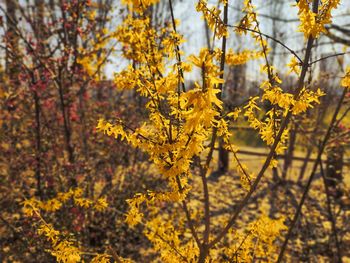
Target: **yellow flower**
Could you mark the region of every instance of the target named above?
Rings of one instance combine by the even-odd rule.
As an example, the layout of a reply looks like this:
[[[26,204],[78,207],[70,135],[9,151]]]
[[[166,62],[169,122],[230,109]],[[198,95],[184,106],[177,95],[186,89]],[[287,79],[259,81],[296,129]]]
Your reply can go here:
[[[286,65],[291,69],[288,72],[288,74],[292,72],[297,73],[295,74],[299,75],[301,70],[300,69],[300,64],[295,57],[294,55],[291,59],[290,63]]]
[[[311,37],[318,38],[321,33],[326,31],[325,29],[325,25],[331,23],[331,19],[332,17],[331,13],[333,9],[337,8],[341,0],[329,0],[323,1],[319,8],[319,10],[317,14],[312,11],[309,6],[309,0],[299,0],[297,4],[299,11],[299,15],[300,23],[299,30],[304,33],[305,38]]]
[[[103,198],[99,198],[94,206],[94,207],[97,211],[101,211],[105,210],[108,206],[107,200],[104,196]]]
[[[38,234],[43,235],[45,235],[50,242],[55,243],[57,242],[59,234],[60,234],[59,231],[55,230],[51,224],[41,224],[39,228],[38,229]]]
[[[344,77],[342,78],[341,82],[341,86],[346,88],[350,89],[350,67],[348,67],[346,71],[346,73]]]
[[[89,208],[92,203],[92,201],[87,199],[81,198],[74,198],[74,202],[78,205],[84,208]]]

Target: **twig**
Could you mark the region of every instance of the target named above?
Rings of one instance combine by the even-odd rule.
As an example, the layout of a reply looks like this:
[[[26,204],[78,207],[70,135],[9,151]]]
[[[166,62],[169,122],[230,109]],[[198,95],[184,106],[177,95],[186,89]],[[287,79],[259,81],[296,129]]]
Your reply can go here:
[[[185,200],[183,200],[182,203],[182,207],[185,213],[188,225],[190,229],[192,235],[196,242],[199,249],[201,249],[202,246],[197,234],[197,233],[194,227],[193,222],[191,218],[189,210],[187,206],[187,204]],[[179,191],[182,192],[183,190],[179,176],[176,176],[176,181],[179,188]]]
[[[295,51],[290,48],[285,44],[281,41],[276,38],[273,37],[267,34],[260,32],[256,30],[240,26],[238,26],[226,24],[227,27],[236,28],[246,30],[250,32],[251,32],[255,33],[260,34],[265,37],[272,40],[279,44],[286,49],[297,58],[300,63],[302,63],[303,62],[301,58],[299,57]]]
[[[346,54],[349,54],[350,52],[343,52],[341,53],[333,54],[326,56],[320,58],[316,60],[309,63],[309,67],[310,66],[314,64],[323,60],[325,60],[329,58],[340,56],[342,56]]]
[[[179,73],[181,77],[182,91],[185,92],[186,90],[184,80],[184,75],[183,70],[181,66],[182,61],[181,58],[180,49],[178,44],[177,41],[175,45],[176,49],[176,55],[178,63],[177,68]],[[174,32],[177,33],[176,24],[174,16],[172,1],[173,0],[169,0],[169,4],[171,15],[172,23]]]

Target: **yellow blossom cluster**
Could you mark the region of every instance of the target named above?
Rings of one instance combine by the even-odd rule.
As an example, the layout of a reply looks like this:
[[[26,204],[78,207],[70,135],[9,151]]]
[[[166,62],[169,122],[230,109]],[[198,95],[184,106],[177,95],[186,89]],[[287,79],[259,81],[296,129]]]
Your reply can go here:
[[[197,3],[196,8],[197,12],[202,12],[203,16],[207,23],[210,29],[214,32],[215,32],[215,36],[220,39],[224,36],[227,37],[228,35],[227,25],[225,25],[223,21],[220,17],[220,15],[221,11],[217,8],[213,6],[213,7],[209,8],[208,5],[207,0],[199,0]]]
[[[105,27],[100,33],[96,34],[96,38],[90,38],[87,36],[83,36],[83,40],[88,42],[88,46],[92,49],[87,49],[83,47],[78,48],[79,54],[77,58],[77,63],[80,64],[89,76],[94,79],[97,80],[101,79],[101,73],[105,64],[105,60],[107,59],[109,52],[108,46],[112,38],[112,36]]]
[[[272,109],[265,114],[266,116],[265,120],[259,120],[256,113],[261,111],[261,108],[257,105],[257,101],[260,97],[254,97],[250,99],[248,104],[244,107],[245,111],[244,115],[247,119],[251,127],[259,131],[262,140],[266,142],[267,145],[272,146],[275,140],[275,137],[279,129],[280,121],[279,116],[276,116],[276,112]],[[281,138],[276,148],[276,153],[281,154],[285,149],[285,143],[288,137],[288,128],[283,133]],[[272,162],[271,165],[273,168],[276,164],[276,162]]]
[[[59,193],[56,198],[43,202],[33,198],[23,202],[24,207],[23,210],[27,216],[34,216],[39,218],[39,226],[37,230],[38,234],[45,237],[51,243],[51,249],[49,249],[50,254],[56,258],[57,262],[66,263],[73,263],[82,262],[82,255],[87,254],[80,249],[80,248],[76,246],[71,238],[64,237],[60,232],[54,228],[52,224],[47,223],[41,215],[40,210],[51,212],[58,210],[62,205],[65,202],[72,198],[77,205],[84,207],[91,206],[93,202],[87,199],[82,198],[82,189],[78,188],[74,190],[72,188],[69,192],[63,193]],[[110,262],[110,255],[93,253],[93,258],[91,262],[106,263]],[[103,198],[99,198],[94,206],[95,210],[102,211],[107,207],[107,201]]]
[[[242,53],[243,57],[248,55],[252,59],[256,59],[262,57],[266,57],[269,51],[266,39],[265,41],[262,36],[260,31],[259,24],[257,17],[256,7],[253,5],[251,0],[244,0],[242,12],[245,14],[240,20],[239,24],[235,27],[235,32],[239,34],[247,34],[247,32],[250,32],[252,37],[255,41],[255,43],[259,45],[262,51],[255,52],[251,52],[247,51]]]
[[[160,1],[158,0],[122,0],[122,3],[127,5],[130,10],[130,11],[134,11],[140,13],[144,12],[150,6]]]
[[[300,61],[299,63],[295,57],[294,55],[291,59],[290,63],[286,65],[289,67],[288,75],[289,74],[293,72],[297,75],[299,75],[301,70],[300,69]]]
[[[240,65],[247,63],[249,60],[256,59],[263,57],[263,52],[261,51],[256,52],[248,50],[243,50],[243,51],[238,53],[234,53],[232,49],[228,49],[230,50],[227,52],[225,61],[227,65],[233,66]]]
[[[275,243],[275,241],[280,235],[282,231],[287,229],[284,223],[284,217],[274,220],[263,214],[262,216],[255,221],[249,224],[248,228],[245,232],[234,230],[231,231],[231,237],[234,241],[233,245],[225,250],[227,257],[234,258],[238,262],[252,262],[256,258],[263,258],[267,255],[274,255],[278,249]],[[267,258],[268,262],[274,262],[277,258]]]
[[[135,147],[138,147],[149,154],[151,160],[156,164],[158,169],[166,179],[171,190],[163,193],[157,193],[151,192],[135,195],[135,199],[128,200],[130,209],[126,220],[132,225],[140,220],[139,206],[143,203],[150,204],[152,200],[165,201],[180,201],[184,199],[189,189],[188,180],[190,173],[189,169],[194,156],[199,156],[204,149],[204,142],[208,140],[213,125],[227,129],[227,123],[218,120],[219,110],[222,106],[222,102],[216,97],[220,90],[216,87],[224,81],[220,78],[220,69],[214,62],[222,54],[218,51],[211,52],[207,49],[202,49],[199,56],[190,56],[189,61],[195,66],[203,70],[202,84],[196,83],[194,88],[185,92],[178,93],[178,71],[170,72],[167,76],[150,74],[148,67],[141,66],[137,69],[130,67],[121,74],[126,74],[127,70],[137,71],[139,77],[136,83],[130,84],[143,96],[147,97],[150,101],[145,105],[149,111],[149,121],[137,128],[132,128],[120,121],[116,125],[101,119],[96,129],[116,138],[120,137]],[[168,108],[168,113],[162,111],[164,107]]]
[[[153,245],[160,254],[162,262],[170,263],[177,262],[184,262],[188,261],[195,260],[198,255],[198,250],[194,241],[192,240],[185,243],[183,241],[182,233],[175,228],[171,222],[175,221],[177,219],[171,216],[167,216],[164,218],[157,217],[149,221],[146,225],[144,232],[147,237],[151,241]],[[183,228],[185,227],[185,222],[181,221],[177,223]]]
[[[350,89],[350,67],[348,67],[346,71],[346,73],[344,77],[343,77],[341,81],[341,85],[342,87]]]
[[[257,15],[255,11],[255,7],[251,2],[251,0],[244,0],[242,12],[245,13],[245,14],[241,20],[240,21],[235,31],[240,34],[245,34],[247,33],[247,29],[256,29],[257,27]]]
[[[290,110],[293,115],[298,115],[306,112],[308,109],[313,108],[314,104],[320,104],[319,98],[325,94],[319,89],[312,91],[305,88],[302,89],[297,97],[291,93],[285,92],[278,86],[273,86],[268,80],[261,85],[264,91],[262,97],[262,101],[268,101],[271,105],[275,106],[273,109],[266,112],[264,120],[260,120],[257,116],[257,112],[261,112],[261,108],[257,104],[258,97],[251,98],[249,103],[245,107],[245,111],[244,115],[248,120],[251,127],[258,130],[261,136],[261,139],[271,146],[274,143],[275,137],[278,132],[282,117],[287,115]],[[279,142],[276,149],[276,154],[282,154],[285,149],[284,145],[288,138],[288,129],[285,129]],[[272,162],[272,166],[276,165],[276,162]]]
[[[51,255],[55,257],[57,261],[57,262],[68,263],[72,263],[81,262],[81,254],[82,254],[79,248],[74,245],[72,241],[66,240],[61,240],[60,237],[60,232],[54,229],[52,225],[44,222],[39,226],[38,231],[37,231],[39,235],[45,236],[52,246],[52,248],[50,251]]]
[[[123,45],[123,54],[125,58],[139,62],[144,63],[148,59],[145,54],[144,50],[154,50],[154,56],[152,57],[153,63],[157,63],[161,62],[162,58],[158,51],[158,46],[155,41],[154,43],[157,33],[151,26],[149,18],[145,16],[141,16],[137,18],[133,18],[131,14],[123,20],[123,24],[119,25],[114,35],[117,40]],[[148,41],[142,41],[146,39]]]
[[[55,257],[58,263],[75,263],[82,262],[82,257],[85,253],[80,248],[75,245],[73,241],[62,238],[59,236],[61,235],[59,231],[55,230],[51,224],[47,224],[42,218],[42,223],[38,229],[38,234],[46,237],[49,242],[50,242],[52,247],[49,251],[51,255]],[[91,263],[107,263],[111,262],[110,260],[111,256],[107,254],[102,254],[92,253],[93,257],[91,260]]]
[[[306,112],[309,108],[313,108],[313,104],[320,104],[319,97],[326,95],[319,89],[315,91],[307,90],[304,86],[299,95],[296,99],[293,94],[283,91],[280,87],[276,86],[272,86],[267,89],[266,88],[262,98],[267,100],[273,105],[277,105],[284,110],[284,116],[287,111],[291,110],[294,115],[297,115]]]
[[[33,216],[37,212],[41,210],[49,212],[54,212],[58,211],[61,207],[71,199],[73,200],[74,204],[80,207],[87,208],[92,208],[98,211],[102,211],[106,209],[108,205],[107,201],[105,197],[100,198],[95,201],[88,199],[83,197],[83,191],[80,187],[75,189],[71,189],[67,192],[62,192],[58,193],[56,197],[45,201],[42,201],[35,198],[28,199],[23,202],[23,212],[28,216]]]
[[[340,4],[340,0],[326,0],[322,2],[317,13],[313,12],[314,11],[310,8],[311,0],[301,0],[296,4],[299,9],[299,15],[300,23],[299,30],[304,33],[305,38],[311,37],[318,38],[321,33],[325,32],[325,25],[331,23],[332,19],[331,11],[336,8]]]
[[[109,44],[111,43],[112,37],[107,28],[102,28],[97,31],[99,32],[94,32],[94,37],[90,36],[89,31],[86,26],[96,22],[96,13],[99,7],[98,5],[92,3],[88,9],[81,10],[81,18],[79,21],[79,36],[78,34],[79,39],[76,44],[77,51],[76,57],[73,62],[81,65],[86,72],[90,78],[97,80],[102,78],[103,67],[105,66],[105,62],[110,52],[110,49],[114,49]]]

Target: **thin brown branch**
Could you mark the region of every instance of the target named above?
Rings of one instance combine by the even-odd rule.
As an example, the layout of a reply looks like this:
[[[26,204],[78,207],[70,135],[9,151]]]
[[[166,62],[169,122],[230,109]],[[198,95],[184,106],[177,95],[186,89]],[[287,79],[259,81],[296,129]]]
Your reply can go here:
[[[280,40],[269,35],[258,31],[253,29],[247,28],[245,27],[232,25],[226,24],[226,26],[233,28],[241,29],[246,30],[250,32],[256,33],[261,35],[273,41],[274,41],[283,47],[296,57],[301,64],[302,62],[302,60],[296,52],[290,48]]]
[[[349,54],[350,52],[343,52],[341,53],[333,54],[326,56],[320,58],[316,60],[309,63],[309,67],[310,66],[318,62],[325,60],[329,58],[335,57],[342,56],[346,54]]]
[[[189,210],[187,206],[187,204],[185,200],[182,201],[182,206],[185,213],[188,225],[192,235],[196,242],[199,249],[201,249],[202,246],[197,234],[197,233],[194,227],[193,222],[191,218]],[[176,181],[179,188],[179,191],[182,192],[183,190],[179,176],[176,176]]]
[[[176,56],[178,63],[177,68],[181,78],[182,91],[185,92],[186,90],[185,84],[184,81],[184,75],[183,70],[181,65],[182,61],[181,58],[180,49],[178,44],[177,42],[175,46],[176,50]],[[175,33],[177,33],[176,24],[174,16],[172,1],[173,0],[169,0],[169,4],[171,16],[173,29]]]

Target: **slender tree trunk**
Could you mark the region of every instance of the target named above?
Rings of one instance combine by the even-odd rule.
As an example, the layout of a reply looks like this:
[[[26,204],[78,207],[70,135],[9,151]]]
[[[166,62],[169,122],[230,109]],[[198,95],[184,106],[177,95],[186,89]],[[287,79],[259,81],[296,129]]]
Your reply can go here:
[[[340,145],[327,149],[327,156],[326,177],[326,182],[331,192],[331,194],[335,199],[339,199],[343,194],[339,189],[338,187],[342,180],[342,176],[344,151],[344,147]]]
[[[222,138],[219,139],[218,162],[218,172],[220,175],[224,174],[228,171],[229,167],[229,153],[224,147],[224,143]]]
[[[16,12],[17,9],[15,0],[6,0],[6,6],[7,16],[11,18],[7,20],[7,30],[6,34],[8,42],[7,47],[5,61],[5,65],[6,69],[5,70],[6,74],[12,78],[11,82],[12,81],[14,85],[18,84],[17,77],[16,77],[20,70],[20,65],[18,62],[18,58],[15,58],[12,56],[18,54],[18,43],[19,39],[16,33],[16,29],[14,23],[16,23],[17,19]]]
[[[285,155],[284,164],[282,174],[282,179],[285,180],[287,176],[288,169],[292,166],[294,149],[295,147],[297,132],[296,127],[293,127],[290,131],[289,142],[287,151]]]
[[[38,92],[34,92],[35,112],[36,132],[35,130],[36,146],[36,171],[35,171],[37,182],[37,194],[41,199],[42,197],[41,178],[41,135],[40,114],[40,110],[39,97],[37,93]]]

